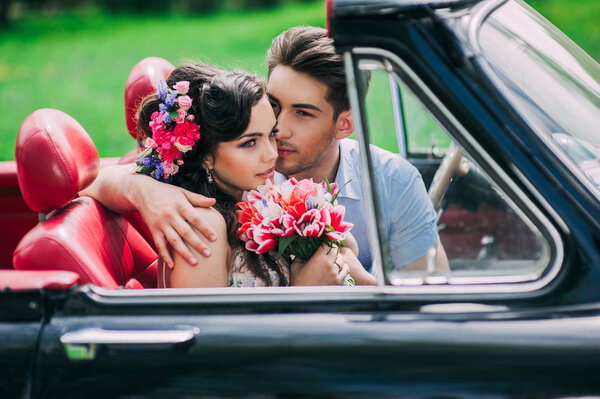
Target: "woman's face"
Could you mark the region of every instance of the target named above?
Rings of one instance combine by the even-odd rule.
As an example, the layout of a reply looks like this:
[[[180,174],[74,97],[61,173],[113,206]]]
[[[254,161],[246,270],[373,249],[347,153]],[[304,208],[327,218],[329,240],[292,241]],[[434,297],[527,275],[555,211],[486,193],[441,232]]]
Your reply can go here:
[[[271,105],[266,95],[252,108],[249,125],[242,135],[232,141],[219,143],[212,158],[208,160],[208,166],[218,187],[225,192],[237,199],[241,199],[243,192],[253,189],[265,183],[266,179],[273,179],[275,163],[278,157],[275,140],[276,126],[277,122]]]

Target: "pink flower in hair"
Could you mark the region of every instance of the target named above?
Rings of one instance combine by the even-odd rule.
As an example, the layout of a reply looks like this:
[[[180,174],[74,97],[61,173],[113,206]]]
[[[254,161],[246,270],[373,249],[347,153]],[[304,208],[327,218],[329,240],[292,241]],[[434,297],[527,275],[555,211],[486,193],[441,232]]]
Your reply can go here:
[[[177,81],[173,87],[180,95],[186,95],[189,90],[189,82],[187,81]]]
[[[158,145],[152,138],[148,137],[147,139],[146,137],[145,146],[147,148],[157,148],[158,146]]]
[[[170,162],[168,163],[163,163],[163,168],[165,177],[167,177],[169,176],[177,173],[180,167]]]
[[[182,123],[186,120],[187,112],[182,109],[179,109],[177,110],[178,116],[172,120],[178,124],[180,124]]]
[[[191,106],[192,104],[192,100],[189,96],[185,95],[183,96],[179,96],[176,100],[180,107],[182,109],[187,111]]]

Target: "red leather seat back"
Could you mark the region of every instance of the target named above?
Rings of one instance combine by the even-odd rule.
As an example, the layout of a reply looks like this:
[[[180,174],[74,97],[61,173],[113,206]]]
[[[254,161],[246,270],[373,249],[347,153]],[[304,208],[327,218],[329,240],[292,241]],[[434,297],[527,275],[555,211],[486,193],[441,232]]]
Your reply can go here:
[[[13,256],[13,262],[16,270],[65,270],[79,273],[81,284],[91,283],[106,288],[113,288],[133,286],[151,288],[156,287],[156,253],[140,235],[134,227],[121,216],[106,209],[93,199],[82,196],[55,212],[50,219],[40,224],[26,235],[19,244]]]
[[[107,288],[128,287],[133,288],[156,287],[156,253],[131,224],[123,217],[104,208],[93,199],[84,197],[71,201],[76,194],[92,182],[97,173],[98,155],[91,140],[83,128],[67,115],[59,111],[44,108],[35,112],[27,118],[20,129],[17,141],[17,166],[21,191],[29,193],[30,201],[39,210],[46,212],[56,205],[61,206],[68,202],[65,206],[49,214],[48,220],[39,224],[22,239],[13,255],[14,268],[20,270],[66,270],[76,272],[82,284],[91,283]],[[36,177],[38,173],[48,175],[54,185],[40,183]],[[45,156],[35,158],[29,151],[39,152],[41,148],[49,151]],[[53,173],[46,172],[50,168],[58,169]]]
[[[29,115],[22,124],[17,137],[15,155],[19,185],[25,201],[30,208],[36,212],[46,212],[61,207],[73,199],[82,188],[88,186],[96,177],[99,165],[99,157],[96,148],[91,139],[80,124],[68,115],[60,111],[52,109],[40,109]]]
[[[158,84],[159,80],[166,80],[175,68],[172,64],[164,59],[157,57],[147,57],[134,66],[127,79],[125,90],[125,115],[127,128],[131,136],[137,140],[137,121],[136,116],[137,110],[143,98],[155,92]]]

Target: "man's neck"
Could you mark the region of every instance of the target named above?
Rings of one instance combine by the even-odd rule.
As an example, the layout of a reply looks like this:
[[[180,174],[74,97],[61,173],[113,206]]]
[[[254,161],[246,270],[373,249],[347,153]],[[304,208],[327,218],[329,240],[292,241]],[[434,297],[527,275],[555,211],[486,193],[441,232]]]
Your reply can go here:
[[[336,177],[340,161],[340,152],[338,140],[334,140],[329,149],[323,153],[315,166],[309,169],[304,170],[294,175],[286,176],[289,178],[293,177],[299,180],[305,178],[311,178],[316,182],[322,182],[326,179],[330,182],[334,182]]]

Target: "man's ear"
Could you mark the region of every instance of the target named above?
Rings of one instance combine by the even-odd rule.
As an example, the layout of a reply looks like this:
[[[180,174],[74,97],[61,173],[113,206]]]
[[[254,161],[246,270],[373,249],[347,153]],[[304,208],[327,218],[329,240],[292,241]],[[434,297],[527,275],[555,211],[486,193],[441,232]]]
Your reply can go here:
[[[203,168],[206,169],[210,170],[214,169],[214,159],[213,155],[206,155],[202,163]]]
[[[340,113],[338,116],[336,123],[336,133],[335,137],[337,140],[349,137],[354,131],[354,127],[352,115],[352,110],[348,110]]]

